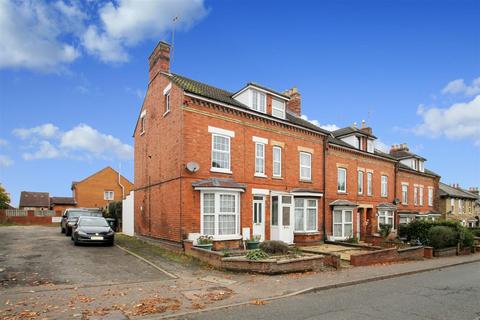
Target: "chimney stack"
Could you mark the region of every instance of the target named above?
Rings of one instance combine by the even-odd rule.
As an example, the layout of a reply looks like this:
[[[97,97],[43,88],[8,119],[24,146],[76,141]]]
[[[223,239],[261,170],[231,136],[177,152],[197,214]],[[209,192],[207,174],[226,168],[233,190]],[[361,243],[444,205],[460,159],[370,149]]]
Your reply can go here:
[[[354,128],[357,128],[357,122],[354,122],[353,125]]]
[[[366,128],[366,121],[364,120],[362,120],[362,126],[361,127],[362,129]]]
[[[390,154],[393,154],[399,151],[409,151],[409,149],[406,143],[401,143],[403,144],[396,144],[392,145],[390,150]],[[371,128],[367,128],[370,129],[371,131]]]
[[[477,187],[470,187],[469,190],[469,192],[474,194],[478,196],[480,195],[479,188]]]
[[[301,116],[301,95],[298,91],[297,87],[294,87],[285,91],[283,94],[289,97],[290,99],[287,103],[287,109],[293,113],[298,116]]]
[[[367,127],[366,125],[366,121],[364,120],[362,120],[362,122],[361,131],[365,132],[367,134],[372,135],[372,129],[371,127]]]
[[[171,45],[163,41],[160,41],[155,48],[149,58],[149,78],[150,82],[159,72],[163,72],[170,73],[170,55]]]

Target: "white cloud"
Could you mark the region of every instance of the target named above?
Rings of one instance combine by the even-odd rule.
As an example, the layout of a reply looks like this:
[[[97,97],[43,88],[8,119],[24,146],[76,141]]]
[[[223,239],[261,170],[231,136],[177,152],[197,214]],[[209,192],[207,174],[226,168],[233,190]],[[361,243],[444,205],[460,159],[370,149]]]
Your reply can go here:
[[[73,18],[66,16],[54,6],[49,6],[39,1],[26,1],[22,2],[4,1],[0,1],[0,68],[7,67],[47,70],[51,70],[66,63],[71,63],[80,56],[79,50],[71,43],[61,40],[62,33],[72,31],[72,26],[77,24]]]
[[[8,167],[12,165],[13,165],[13,160],[11,160],[8,156],[4,155],[0,155],[0,167]]]
[[[89,159],[93,158],[108,159],[118,158],[119,159],[128,160],[133,158],[133,149],[131,145],[123,143],[117,138],[107,134],[102,133],[95,129],[85,124],[81,124],[68,131],[63,132],[57,127],[52,124],[45,124],[32,128],[23,128],[13,130],[14,134],[23,140],[28,140],[29,144],[23,147],[34,151],[25,152],[22,156],[24,160],[49,159],[59,158],[82,159]]]
[[[3,147],[8,145],[8,141],[4,139],[1,139],[0,137],[0,147]]]
[[[24,160],[48,159],[52,159],[61,157],[62,155],[61,151],[59,150],[48,141],[42,141],[40,142],[39,143],[39,149],[32,153],[28,152],[23,154],[22,156]]]
[[[18,128],[13,130],[13,134],[24,140],[32,137],[36,138],[40,137],[41,138],[50,138],[54,137],[59,134],[59,128],[54,125],[50,123],[48,123],[43,125],[31,128]]]
[[[471,85],[467,85],[464,80],[465,79],[457,79],[450,82],[443,88],[442,93],[445,94],[463,94],[467,96],[473,96],[479,94],[480,94],[480,76],[472,81]]]
[[[435,137],[444,136],[450,139],[472,139],[475,145],[480,147],[480,95],[477,95],[473,100],[463,103],[456,103],[447,108],[438,108],[434,107],[427,109],[422,105],[418,106],[417,114],[423,118],[423,123],[415,128],[414,132],[420,135]]]
[[[110,135],[104,134],[89,126],[84,124],[81,124],[71,130],[64,133],[61,138],[60,143],[60,147],[68,150],[72,150],[86,152],[97,157],[108,157],[113,155],[120,159],[131,159],[133,155],[133,150],[132,146],[123,143],[118,139]]]
[[[329,124],[321,125],[319,121],[317,120],[310,120],[307,115],[301,115],[301,118],[312,123],[313,124],[325,130],[330,131],[334,131],[339,129],[341,128],[334,124]]]
[[[102,2],[88,1],[84,2],[59,0],[55,2],[44,0],[7,1],[0,0],[0,68],[22,68],[46,71],[59,71],[80,57],[83,50],[105,62],[124,62],[128,60],[128,49],[147,39],[158,40],[174,27],[173,18],[179,17],[176,28],[180,30],[186,30],[207,15],[203,0],[158,0],[154,1],[110,0]]]

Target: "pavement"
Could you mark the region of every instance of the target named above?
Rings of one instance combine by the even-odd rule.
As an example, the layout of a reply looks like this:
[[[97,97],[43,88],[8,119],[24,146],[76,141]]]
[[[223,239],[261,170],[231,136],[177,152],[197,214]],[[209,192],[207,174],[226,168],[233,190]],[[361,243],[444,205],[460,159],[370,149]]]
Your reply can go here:
[[[395,264],[351,268],[317,273],[313,272],[272,276],[232,273],[215,270],[181,254],[172,254],[154,245],[119,236],[116,241],[121,247],[76,247],[55,228],[34,226],[28,227],[0,227],[0,280],[3,288],[0,292],[0,319],[20,319],[28,316],[33,319],[144,319],[177,318],[188,317],[220,308],[242,305],[251,305],[261,306],[283,298],[313,292],[433,270],[480,261],[480,254]]]

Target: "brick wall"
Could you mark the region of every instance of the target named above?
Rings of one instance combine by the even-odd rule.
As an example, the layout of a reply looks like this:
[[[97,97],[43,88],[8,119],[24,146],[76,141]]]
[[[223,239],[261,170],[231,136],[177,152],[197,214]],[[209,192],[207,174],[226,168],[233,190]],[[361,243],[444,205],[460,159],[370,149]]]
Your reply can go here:
[[[114,191],[114,201],[122,201],[122,189],[118,183],[118,173],[110,167],[107,167],[82,181],[75,184],[74,187],[74,197],[78,207],[95,208],[105,207],[110,201],[104,200],[104,191]],[[128,180],[121,176],[121,183],[125,188],[124,193],[126,197],[132,189],[133,185]]]
[[[411,171],[407,171],[400,169],[397,174],[397,193],[396,197],[401,201],[397,206],[399,211],[408,211],[424,213],[431,211],[439,212],[439,203],[438,186],[439,178],[425,175],[421,173],[415,173]],[[418,204],[414,205],[414,185],[423,185],[423,205],[420,205],[419,200],[419,194],[418,197]],[[408,204],[402,204],[402,183],[408,183]],[[428,206],[428,187],[433,187],[433,206]]]
[[[52,222],[52,216],[35,216],[35,211],[27,211],[27,216],[17,216],[15,217],[7,216],[5,210],[0,209],[0,223],[11,223],[25,225],[44,225],[57,224]],[[62,211],[55,211],[54,217],[62,217]]]

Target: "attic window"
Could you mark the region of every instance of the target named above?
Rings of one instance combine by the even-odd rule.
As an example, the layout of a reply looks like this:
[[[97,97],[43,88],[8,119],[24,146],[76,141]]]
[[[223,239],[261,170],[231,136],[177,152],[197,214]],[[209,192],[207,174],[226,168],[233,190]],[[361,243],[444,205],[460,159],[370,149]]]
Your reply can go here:
[[[372,153],[374,153],[374,141],[369,139],[367,141],[367,152]]]
[[[285,102],[277,99],[272,98],[272,115],[279,118],[284,119],[285,119]]]
[[[251,105],[253,110],[258,111],[264,113],[266,113],[266,95],[263,93],[256,90],[252,90],[251,93],[252,100],[252,104]]]

